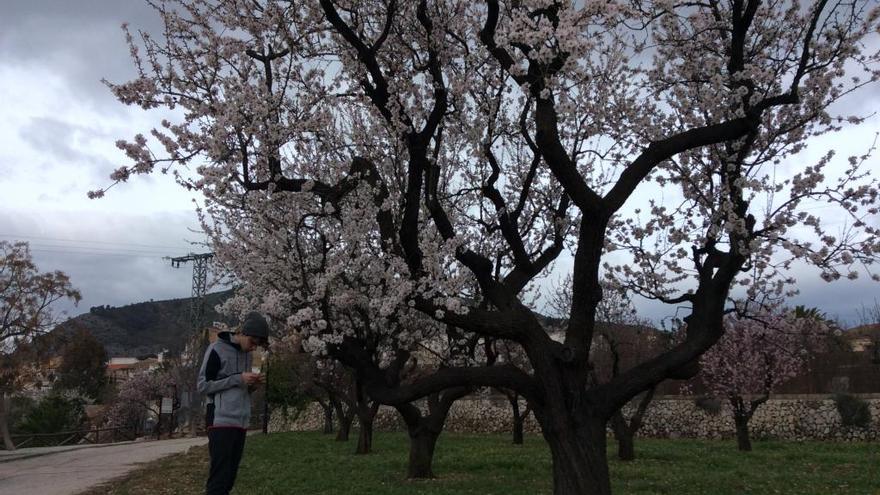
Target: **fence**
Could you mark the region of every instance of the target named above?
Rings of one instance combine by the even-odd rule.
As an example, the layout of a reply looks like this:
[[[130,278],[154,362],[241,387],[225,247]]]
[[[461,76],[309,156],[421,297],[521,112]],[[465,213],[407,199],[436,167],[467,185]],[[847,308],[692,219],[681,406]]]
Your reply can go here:
[[[16,448],[27,447],[36,447],[59,446],[81,444],[113,443],[119,441],[128,441],[136,439],[139,433],[130,427],[117,427],[113,428],[96,428],[85,430],[70,431],[51,433],[19,434],[10,435]]]

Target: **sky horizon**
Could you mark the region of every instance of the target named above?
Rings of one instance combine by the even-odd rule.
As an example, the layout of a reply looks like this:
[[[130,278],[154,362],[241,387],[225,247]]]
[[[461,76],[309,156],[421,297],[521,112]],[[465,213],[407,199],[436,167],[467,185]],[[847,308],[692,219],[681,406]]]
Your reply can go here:
[[[163,118],[174,115],[162,110],[148,111],[119,104],[101,79],[122,82],[136,76],[120,25],[127,21],[133,28],[161,34],[160,20],[146,3],[139,1],[54,2],[50,0],[14,0],[4,4],[4,14],[0,20],[0,93],[5,97],[0,109],[0,195],[5,198],[0,214],[0,241],[28,241],[40,271],[63,270],[84,294],[79,307],[65,306],[70,316],[87,312],[91,306],[119,306],[146,301],[189,297],[191,292],[191,264],[175,269],[166,257],[206,251],[193,204],[197,197],[178,186],[170,175],[138,176],[111,189],[103,199],[89,200],[86,192],[110,185],[109,173],[128,161],[114,142],[147,132]],[[879,286],[863,274],[860,280],[825,283],[815,272],[800,274],[801,294],[790,303],[817,307],[829,316],[853,325],[859,323],[859,308],[875,304]],[[829,146],[837,148],[840,156],[862,154],[880,129],[880,117],[874,115],[860,128],[829,136],[816,144],[815,157]],[[637,300],[641,314],[656,322],[673,315],[677,309]],[[876,85],[851,102],[854,109],[880,105],[880,94]]]

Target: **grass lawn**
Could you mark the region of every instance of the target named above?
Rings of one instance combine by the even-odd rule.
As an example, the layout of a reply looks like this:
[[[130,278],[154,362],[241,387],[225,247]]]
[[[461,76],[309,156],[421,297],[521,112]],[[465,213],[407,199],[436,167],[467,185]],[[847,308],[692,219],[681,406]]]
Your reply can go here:
[[[505,494],[551,494],[550,455],[541,436],[527,436],[525,446],[510,445],[508,435],[443,434],[439,440],[434,463],[435,480],[406,481],[407,437],[404,433],[376,432],[374,440],[375,453],[365,456],[352,455],[356,438],[347,443],[334,442],[333,437],[309,432],[250,436],[248,440],[234,495],[257,494]],[[732,441],[656,440],[636,439],[637,460],[628,463],[618,462],[610,450],[614,494],[722,495],[727,494],[827,494],[880,495],[880,445],[867,443],[843,443],[754,441],[752,453],[739,453]],[[202,494],[207,466],[207,449],[203,447],[154,462],[111,485],[90,491],[87,495],[184,494]]]

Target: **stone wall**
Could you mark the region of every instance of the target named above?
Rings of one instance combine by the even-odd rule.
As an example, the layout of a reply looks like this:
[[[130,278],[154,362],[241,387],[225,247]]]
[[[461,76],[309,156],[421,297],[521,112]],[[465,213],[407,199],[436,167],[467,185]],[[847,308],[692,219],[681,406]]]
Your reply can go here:
[[[820,440],[880,440],[880,394],[859,396],[869,404],[872,417],[871,426],[864,428],[843,426],[834,402],[829,395],[776,396],[772,398],[758,409],[750,424],[753,439]],[[696,406],[694,398],[682,396],[663,396],[655,399],[648,408],[639,436],[669,438],[733,438],[735,431],[730,406],[724,402],[718,414],[712,414]],[[446,430],[462,432],[510,432],[512,428],[511,409],[505,397],[468,397],[455,403],[447,420]],[[270,431],[308,431],[321,430],[323,423],[323,414],[318,404],[312,404],[296,418],[284,418],[279,414],[273,414],[270,423]],[[377,416],[375,427],[380,430],[403,430],[404,426],[395,410],[382,406]],[[531,414],[525,424],[525,431],[535,433],[541,431]]]
[[[758,408],[750,423],[750,431],[752,439],[821,440],[880,440],[880,396],[874,394],[859,396],[868,403],[872,418],[870,426],[864,428],[843,426],[834,401],[829,395],[776,396]],[[684,437],[701,438],[731,438],[736,434],[730,405],[724,402],[718,414],[711,414],[696,406],[693,397],[663,397],[650,405],[640,436],[666,438]]]

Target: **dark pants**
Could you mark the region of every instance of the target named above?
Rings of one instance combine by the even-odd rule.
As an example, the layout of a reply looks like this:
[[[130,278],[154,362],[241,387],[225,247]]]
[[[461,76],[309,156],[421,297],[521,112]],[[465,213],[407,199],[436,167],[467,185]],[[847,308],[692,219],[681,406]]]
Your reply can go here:
[[[206,495],[226,495],[232,490],[236,477],[246,438],[246,431],[238,428],[211,428],[208,433],[209,443],[210,465],[209,477],[206,486]]]

